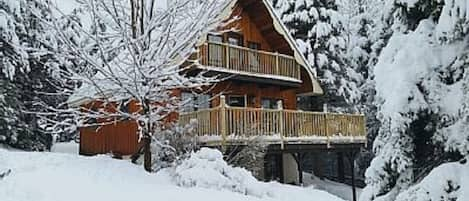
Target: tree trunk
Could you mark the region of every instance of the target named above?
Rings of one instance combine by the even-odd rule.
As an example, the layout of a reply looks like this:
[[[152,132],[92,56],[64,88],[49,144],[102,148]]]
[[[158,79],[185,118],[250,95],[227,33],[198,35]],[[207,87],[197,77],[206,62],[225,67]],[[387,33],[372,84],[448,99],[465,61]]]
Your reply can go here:
[[[151,137],[146,134],[145,135],[142,140],[143,140],[143,144],[144,160],[144,168],[147,172],[151,172],[152,170],[151,151],[150,147],[151,141]]]

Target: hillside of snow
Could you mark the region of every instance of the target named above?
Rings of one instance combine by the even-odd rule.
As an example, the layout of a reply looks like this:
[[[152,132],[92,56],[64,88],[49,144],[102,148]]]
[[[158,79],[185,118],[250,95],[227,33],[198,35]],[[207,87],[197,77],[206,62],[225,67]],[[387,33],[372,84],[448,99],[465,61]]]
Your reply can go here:
[[[203,149],[174,169],[166,169],[154,174],[150,174],[144,171],[142,167],[134,165],[127,161],[112,159],[107,156],[86,157],[69,154],[10,151],[0,149],[0,174],[9,170],[12,171],[0,180],[0,197],[2,201],[80,201],[107,200],[118,201],[141,200],[160,200],[183,201],[192,200],[217,201],[221,200],[228,201],[240,201],[244,200],[255,201],[280,201],[284,200],[307,201],[342,201],[342,199],[320,190],[280,184],[275,182],[267,183],[257,181],[245,169],[229,167],[222,159],[220,152],[208,149]]]

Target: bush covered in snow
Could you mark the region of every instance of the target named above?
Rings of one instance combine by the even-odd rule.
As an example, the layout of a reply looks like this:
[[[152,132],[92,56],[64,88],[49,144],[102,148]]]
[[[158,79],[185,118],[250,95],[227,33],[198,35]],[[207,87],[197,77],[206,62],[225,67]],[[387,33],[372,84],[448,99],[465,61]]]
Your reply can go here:
[[[267,183],[256,180],[250,172],[242,168],[237,167],[233,167],[223,160],[223,156],[221,152],[215,149],[203,148],[197,152],[193,152],[189,158],[185,160],[178,166],[174,170],[172,174],[172,178],[177,185],[184,187],[191,187],[211,189],[215,189],[223,191],[229,191],[259,198],[262,200],[303,200],[328,201],[341,201],[342,199],[322,191],[317,190],[313,188],[304,188],[296,186],[281,184],[277,182],[271,182]],[[164,170],[159,174],[165,174]]]
[[[238,192],[249,195],[262,196],[263,193],[262,186],[259,186],[258,181],[254,178],[250,172],[242,168],[229,166],[226,161],[223,160],[223,156],[221,152],[217,150],[206,148],[202,148],[200,151],[193,153],[190,158],[182,162],[175,170],[175,180],[178,185],[186,187],[198,187],[222,189]]]
[[[469,200],[469,163],[466,161],[460,163],[456,162],[444,164],[436,168],[418,184],[410,188],[399,195],[396,200],[399,201],[430,201],[443,200],[456,201]]]

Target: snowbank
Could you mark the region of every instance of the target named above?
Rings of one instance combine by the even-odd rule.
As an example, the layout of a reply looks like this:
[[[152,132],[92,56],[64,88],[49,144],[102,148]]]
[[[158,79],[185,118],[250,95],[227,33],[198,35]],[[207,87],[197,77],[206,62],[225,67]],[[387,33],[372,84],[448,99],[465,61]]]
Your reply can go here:
[[[323,190],[330,193],[349,201],[353,200],[353,198],[352,187],[346,184],[336,182],[326,179],[321,179],[315,176],[314,174],[303,172],[303,174],[304,184],[307,186],[311,186],[319,190]],[[360,196],[362,189],[357,187],[356,188],[357,198]]]
[[[51,152],[60,153],[78,154],[79,152],[79,144],[73,141],[69,142],[64,142],[54,143],[52,147],[51,148]]]
[[[311,188],[303,188],[275,183],[266,183],[254,181],[245,170],[230,167],[220,161],[221,155],[215,151],[204,149],[182,164],[178,170],[165,170],[155,174],[146,173],[142,167],[133,165],[127,161],[112,159],[106,156],[86,157],[69,154],[43,152],[39,153],[9,151],[0,149],[0,169],[11,169],[11,173],[0,181],[0,201],[96,201],[162,200],[181,201],[193,200],[214,201],[240,201],[244,200],[255,201],[280,201],[284,200],[307,201],[341,201],[341,199],[322,191]],[[225,185],[221,185],[216,182],[244,185],[248,189],[260,189],[262,196],[253,196],[249,194],[234,192]],[[178,186],[174,181],[192,181],[197,183],[190,188]],[[179,179],[173,177],[176,173],[180,175]],[[189,173],[197,174],[189,177]],[[203,161],[210,162],[204,165]]]
[[[432,170],[430,174],[424,178],[421,182],[405,191],[397,197],[396,201],[417,201],[440,200],[447,200],[464,201],[469,200],[469,163],[463,164],[454,162],[456,163],[450,163],[444,164]]]
[[[198,153],[193,153],[191,157],[176,168],[175,173],[175,180],[178,185],[189,187],[199,187],[220,189],[224,189],[249,195],[253,195],[261,197],[268,193],[262,187],[257,180],[253,177],[251,173],[244,169],[229,166],[223,159],[222,153],[216,150],[206,148],[202,148]]]
[[[262,198],[285,200],[304,200],[329,201],[342,200],[339,198],[331,195],[325,192],[312,188],[303,188],[289,185],[285,185],[275,182],[266,183],[257,181],[250,172],[242,168],[229,166],[223,159],[223,155],[218,150],[203,148],[199,151],[192,154],[190,158],[177,167],[174,173],[175,180],[178,185],[188,187],[198,187],[222,190],[226,190],[240,193],[246,195]]]

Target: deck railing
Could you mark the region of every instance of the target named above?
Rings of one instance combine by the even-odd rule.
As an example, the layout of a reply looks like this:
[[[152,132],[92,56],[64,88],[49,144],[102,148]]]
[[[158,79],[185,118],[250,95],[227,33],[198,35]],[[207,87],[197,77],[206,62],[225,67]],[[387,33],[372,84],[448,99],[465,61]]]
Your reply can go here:
[[[221,98],[221,103],[219,107],[186,113],[181,113],[179,119],[179,123],[183,125],[189,124],[192,119],[196,119],[197,123],[196,132],[198,136],[219,136],[224,141],[229,136],[238,138],[258,136],[277,136],[281,138],[291,138],[301,140],[301,138],[316,137],[323,137],[327,138],[336,136],[341,137],[363,137],[366,135],[364,115],[327,113],[319,112],[312,112],[277,109],[247,108],[235,107],[230,107],[224,104],[224,98]]]
[[[296,61],[294,57],[286,55],[247,48],[224,43],[208,42],[200,46],[199,57],[201,65],[225,69],[230,71],[250,73],[269,75],[281,76],[300,80],[300,66]]]

